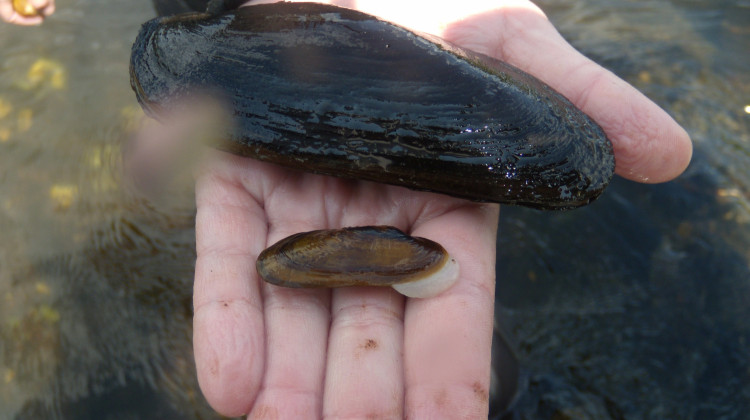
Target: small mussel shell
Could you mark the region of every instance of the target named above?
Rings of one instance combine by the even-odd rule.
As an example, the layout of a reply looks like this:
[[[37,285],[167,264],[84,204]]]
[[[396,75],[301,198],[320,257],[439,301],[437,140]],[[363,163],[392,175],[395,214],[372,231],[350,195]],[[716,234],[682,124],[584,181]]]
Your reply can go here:
[[[15,11],[20,15],[27,17],[33,17],[39,15],[38,10],[31,4],[29,0],[13,0],[12,4]]]
[[[191,14],[153,20],[144,24],[134,44],[131,59],[131,84],[145,111],[155,117],[169,108],[172,100],[195,90],[212,91],[227,101],[235,124],[218,148],[235,153],[310,172],[397,185],[476,200],[529,206],[546,209],[566,209],[588,204],[606,188],[614,172],[613,148],[600,127],[561,95],[537,79],[501,61],[451,45],[437,38],[424,36],[357,11],[324,4],[279,2],[252,6],[217,15]]]
[[[259,275],[267,282],[280,286],[298,288],[329,288],[351,286],[392,286],[409,297],[426,297],[433,296],[449,288],[458,278],[458,265],[439,244],[424,238],[409,236],[396,228],[388,226],[366,226],[327,230],[319,230],[295,234],[279,241],[259,254],[256,265]]]

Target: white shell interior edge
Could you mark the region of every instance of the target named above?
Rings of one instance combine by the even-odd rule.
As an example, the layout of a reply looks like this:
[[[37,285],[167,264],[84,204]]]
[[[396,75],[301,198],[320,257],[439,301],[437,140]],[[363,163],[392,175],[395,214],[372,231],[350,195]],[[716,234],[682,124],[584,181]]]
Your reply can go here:
[[[411,298],[427,298],[436,296],[452,287],[458,279],[459,275],[459,267],[454,258],[450,257],[442,268],[433,274],[424,278],[419,280],[391,285],[395,290],[404,295]]]

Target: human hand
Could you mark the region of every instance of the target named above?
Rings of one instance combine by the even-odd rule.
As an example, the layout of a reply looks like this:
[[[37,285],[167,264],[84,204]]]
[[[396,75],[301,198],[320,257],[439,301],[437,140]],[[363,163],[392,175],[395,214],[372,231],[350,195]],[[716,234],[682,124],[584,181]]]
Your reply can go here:
[[[199,173],[196,188],[198,211],[196,225],[198,259],[196,263],[194,337],[195,357],[201,389],[214,408],[227,415],[250,413],[249,417],[308,418],[314,417],[439,418],[487,418],[491,336],[493,319],[495,239],[498,207],[391,186],[300,173],[257,161],[214,152]],[[546,81],[600,123],[614,144],[618,174],[637,181],[657,182],[670,179],[685,170],[692,150],[688,136],[667,114],[629,85],[584,57],[565,42],[537,8],[528,2],[468,1],[442,6],[426,1],[357,0],[358,9],[419,30],[430,32],[462,46],[507,61]],[[432,299],[406,299],[389,289],[350,288],[331,291],[278,288],[260,281],[255,270],[255,259],[263,248],[290,234],[314,229],[385,223],[441,243],[459,263],[461,277],[454,287]]]
[[[198,259],[196,266],[194,336],[195,354],[201,387],[210,404],[227,416],[250,413],[253,418],[273,413],[281,418],[341,417],[403,418],[405,414],[428,418],[443,413],[450,417],[486,417],[489,381],[490,346],[493,321],[495,237],[498,205],[471,203],[464,200],[363,181],[352,181],[292,171],[270,164],[217,152],[200,174],[196,190],[198,209],[196,225]],[[458,261],[461,275],[458,285],[432,299],[406,299],[389,288],[345,288],[331,291],[288,289],[263,283],[255,272],[255,259],[262,249],[293,233],[317,229],[366,225],[392,225],[412,234],[436,240]]]
[[[27,0],[23,2],[26,6],[32,8],[36,14],[19,12],[14,7],[13,0],[0,0],[0,19],[10,23],[21,25],[38,25],[42,23],[44,19],[54,13],[55,9],[55,0]]]

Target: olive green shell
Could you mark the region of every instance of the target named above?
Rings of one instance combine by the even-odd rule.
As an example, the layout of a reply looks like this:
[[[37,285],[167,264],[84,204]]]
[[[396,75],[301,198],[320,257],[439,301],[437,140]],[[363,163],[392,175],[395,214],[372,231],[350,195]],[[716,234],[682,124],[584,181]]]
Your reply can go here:
[[[319,230],[295,234],[279,241],[262,252],[257,259],[256,268],[261,278],[267,282],[284,287],[302,287],[391,286],[395,284],[413,282],[426,278],[442,269],[450,258],[447,252],[437,243],[424,238],[410,236],[391,226],[365,226],[339,229]]]

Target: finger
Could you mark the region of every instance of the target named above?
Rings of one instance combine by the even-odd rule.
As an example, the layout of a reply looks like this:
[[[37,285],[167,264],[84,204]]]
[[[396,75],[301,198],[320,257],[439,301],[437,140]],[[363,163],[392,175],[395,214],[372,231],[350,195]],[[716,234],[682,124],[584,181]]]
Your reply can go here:
[[[262,284],[266,330],[266,371],[261,391],[249,418],[319,418],[322,414],[322,401],[330,311],[330,294],[329,290],[290,289],[268,284]],[[289,235],[322,227],[322,221],[308,219],[306,225],[295,218],[287,222],[279,221],[269,226],[268,246]],[[301,196],[286,203],[287,208],[300,209],[296,202],[305,198]],[[271,207],[267,209],[272,214],[285,213]],[[305,211],[309,215],[322,213],[312,211]]]
[[[38,25],[43,22],[43,18],[39,16],[26,17],[19,14],[13,10],[12,5],[8,4],[0,4],[0,19],[13,24],[28,26]]]
[[[324,397],[324,418],[357,418],[402,419],[404,402],[403,373],[403,298],[390,288],[363,288],[341,288],[334,291],[332,305],[332,320],[329,342]]]
[[[308,290],[288,289],[272,285],[264,285],[265,319],[267,332],[266,337],[266,371],[261,390],[249,418],[320,418],[322,411],[322,401],[330,311],[330,292],[326,290]]]
[[[198,178],[196,185],[196,198],[198,209],[196,217],[196,244],[197,254],[194,297],[194,345],[199,384],[208,402],[219,412],[230,417],[248,413],[255,400],[261,382],[265,359],[263,306],[254,262],[265,244],[266,225],[261,208],[235,180],[245,159],[222,155],[213,166],[209,166]]]
[[[29,3],[37,10],[39,14],[46,17],[54,13],[55,9],[55,4],[54,0],[29,0]]]
[[[402,419],[404,402],[403,371],[403,324],[404,298],[389,288],[361,287],[334,290],[331,312],[332,318],[328,347],[328,357],[324,397],[324,418],[357,418]],[[406,190],[396,187],[386,187],[366,182],[360,182],[357,189],[350,190],[346,210],[338,215],[339,226],[394,225],[403,229],[408,221],[399,198]]]
[[[663,182],[674,178],[686,169],[692,154],[692,145],[689,136],[666,112],[630,85],[579,53],[562,38],[541,11],[528,3],[527,7],[497,9],[459,21],[447,26],[443,34],[446,39],[465,47],[509,62],[541,79],[565,96],[602,126],[613,144],[616,161],[616,173],[626,178],[641,182]]]
[[[498,205],[478,205],[472,203],[455,209],[443,215],[417,225],[411,234],[429,238],[442,244],[459,264],[459,280],[452,288],[434,298],[408,300],[405,316],[405,354],[406,418],[486,418],[488,413],[495,270],[495,234],[497,227]]]
[[[10,22],[10,20],[15,13],[12,4],[10,0],[0,0],[0,18],[6,22]]]
[[[0,1],[0,19],[10,23],[21,25],[40,25],[43,21],[43,17],[54,12],[54,3],[48,5],[48,0],[30,0],[29,5],[39,14],[31,16],[26,16],[19,13],[15,10],[11,1]]]

